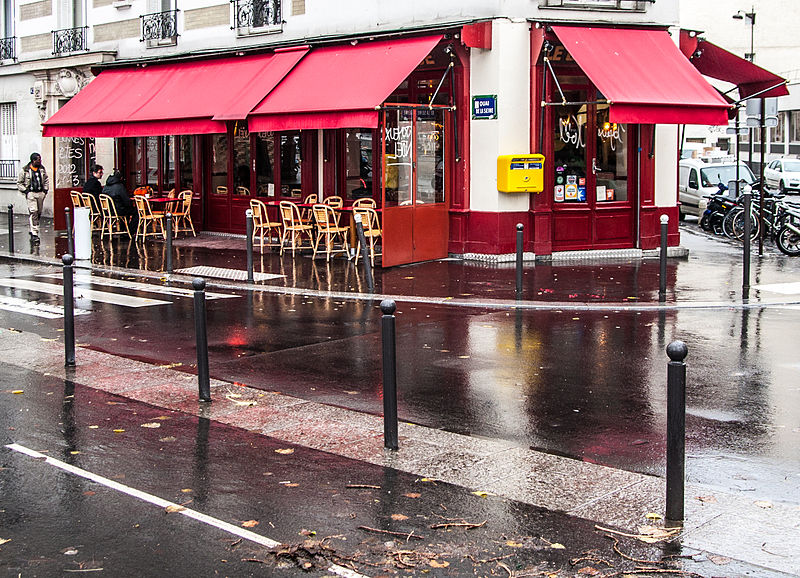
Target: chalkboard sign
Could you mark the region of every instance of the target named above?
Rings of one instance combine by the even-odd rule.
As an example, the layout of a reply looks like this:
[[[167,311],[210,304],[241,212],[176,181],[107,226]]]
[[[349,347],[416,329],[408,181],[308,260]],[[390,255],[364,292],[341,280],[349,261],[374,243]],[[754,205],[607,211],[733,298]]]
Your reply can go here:
[[[56,188],[82,188],[87,176],[87,157],[89,164],[93,164],[96,158],[95,151],[95,138],[72,137],[74,138],[58,138],[56,146]]]

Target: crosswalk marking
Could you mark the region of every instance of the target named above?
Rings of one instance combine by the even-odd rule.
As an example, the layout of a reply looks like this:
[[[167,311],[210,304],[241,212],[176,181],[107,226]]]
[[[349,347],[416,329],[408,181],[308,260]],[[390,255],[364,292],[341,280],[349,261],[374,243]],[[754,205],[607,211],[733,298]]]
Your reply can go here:
[[[185,297],[193,297],[194,291],[190,289],[149,284],[132,281],[102,277],[85,274],[76,274],[74,277],[76,283],[90,283],[96,285],[137,290],[147,292]],[[206,299],[208,300],[239,297],[239,295],[213,292],[206,292]],[[61,279],[64,274],[57,273],[51,274],[36,275],[37,277]]]
[[[64,310],[63,306],[27,300],[9,296],[0,296],[0,309],[13,312],[31,315],[44,318],[51,319],[63,318]],[[75,309],[73,314],[78,315],[90,314],[89,310]]]
[[[792,295],[800,294],[800,282],[786,282],[788,283],[766,284],[754,285],[752,288],[781,294]]]
[[[93,290],[78,286],[74,290],[74,296],[76,300],[84,299],[89,301],[105,303],[135,308],[159,305],[168,305],[172,302],[155,299],[138,297]],[[59,284],[54,284],[23,279],[0,279],[0,286],[15,288],[56,295],[63,295],[63,287]]]

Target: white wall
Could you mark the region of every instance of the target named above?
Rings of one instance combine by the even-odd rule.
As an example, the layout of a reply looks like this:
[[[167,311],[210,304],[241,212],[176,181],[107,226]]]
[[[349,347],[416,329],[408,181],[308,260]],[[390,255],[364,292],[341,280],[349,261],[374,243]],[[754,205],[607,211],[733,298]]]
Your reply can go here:
[[[471,72],[470,95],[497,94],[498,119],[471,120],[470,127],[471,158],[470,209],[478,211],[527,211],[529,204],[528,194],[506,194],[497,191],[496,159],[498,155],[528,153],[530,149],[530,23],[523,21],[495,20],[493,24],[493,44],[491,50],[471,49]]]
[[[674,207],[677,200],[678,179],[677,175],[678,159],[677,149],[679,140],[678,127],[674,125],[656,125],[655,152],[655,190],[654,201],[656,206]]]

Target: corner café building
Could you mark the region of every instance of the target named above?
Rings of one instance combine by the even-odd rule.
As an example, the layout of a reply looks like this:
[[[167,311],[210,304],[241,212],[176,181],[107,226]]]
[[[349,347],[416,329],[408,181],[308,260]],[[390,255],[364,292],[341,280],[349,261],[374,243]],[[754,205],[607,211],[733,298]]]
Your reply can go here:
[[[660,214],[670,214],[670,245],[678,244],[677,162],[678,124],[727,124],[731,105],[704,79],[663,28],[602,28],[568,24],[514,23],[498,19],[433,32],[355,39],[345,43],[287,47],[208,58],[117,64],[106,68],[44,124],[44,137],[56,137],[53,147],[81,148],[79,174],[92,162],[93,138],[114,138],[115,165],[123,170],[128,189],[147,184],[160,191],[190,189],[194,192],[193,221],[204,230],[243,234],[249,199],[300,201],[309,194],[342,196],[348,204],[359,197],[373,197],[382,210],[384,267],[444,257],[449,253],[493,257],[514,252],[516,223],[526,224],[525,250],[541,256],[568,250],[650,248],[658,246]],[[543,193],[508,194],[497,191],[496,156],[531,153],[545,154]],[[54,212],[60,218],[69,199],[69,187],[56,189]],[[491,115],[474,115],[473,102],[488,102]]]

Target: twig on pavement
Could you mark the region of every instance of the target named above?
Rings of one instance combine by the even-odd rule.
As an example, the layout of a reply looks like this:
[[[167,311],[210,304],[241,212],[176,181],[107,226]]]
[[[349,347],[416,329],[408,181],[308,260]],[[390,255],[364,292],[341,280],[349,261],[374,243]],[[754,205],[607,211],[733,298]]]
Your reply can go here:
[[[378,529],[365,526],[360,526],[357,528],[367,531],[403,537],[407,539],[414,538],[420,540],[424,540],[425,538],[419,535],[414,535],[413,531],[410,533],[404,533]]]

